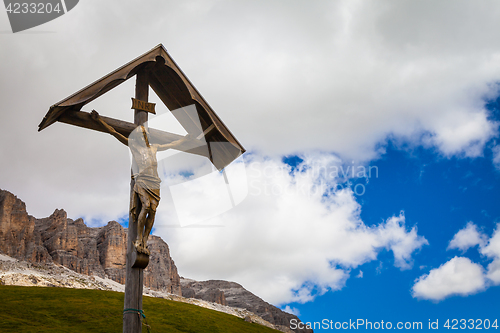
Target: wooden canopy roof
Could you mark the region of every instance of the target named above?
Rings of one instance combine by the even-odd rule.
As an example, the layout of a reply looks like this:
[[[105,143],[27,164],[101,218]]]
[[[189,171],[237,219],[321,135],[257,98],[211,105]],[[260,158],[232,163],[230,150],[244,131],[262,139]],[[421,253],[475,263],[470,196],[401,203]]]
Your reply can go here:
[[[63,122],[100,131],[103,129],[91,121],[89,113],[80,111],[82,107],[129,79],[141,71],[148,72],[148,83],[169,110],[174,110],[195,104],[198,119],[193,119],[193,113],[180,111],[173,114],[186,131],[196,137],[204,135],[207,145],[203,144],[205,148],[198,146],[185,151],[205,156],[220,170],[229,164],[236,158],[246,151],[245,150],[170,56],[162,44],[158,46],[61,101],[51,106],[49,110],[39,125],[38,132],[58,121]],[[123,135],[128,136],[137,125],[104,117],[102,118]],[[161,142],[165,143],[180,138],[180,136],[158,130],[150,129],[151,135]]]

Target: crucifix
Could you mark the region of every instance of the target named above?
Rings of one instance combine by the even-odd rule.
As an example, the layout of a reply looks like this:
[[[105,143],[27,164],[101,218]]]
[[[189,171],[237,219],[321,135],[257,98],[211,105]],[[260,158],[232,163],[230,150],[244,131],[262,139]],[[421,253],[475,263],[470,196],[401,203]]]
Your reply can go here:
[[[147,240],[154,223],[156,212],[160,199],[160,181],[157,168],[156,151],[174,149],[207,157],[218,170],[222,170],[245,151],[245,150],[219,118],[170,56],[161,44],[151,50],[98,80],[51,107],[39,125],[39,132],[56,122],[61,122],[110,134],[129,147],[132,154],[132,171],[126,263],[126,278],[123,320],[123,333],[142,333],[142,317],[143,269],[148,266],[150,251],[147,246]],[[134,109],[134,124],[100,115],[97,111],[88,112],[81,111],[82,107],[134,76],[136,76],[135,96],[132,100],[132,109]],[[173,114],[188,134],[183,136],[148,127],[148,113],[155,114],[155,104],[148,102],[150,86],[169,110],[182,110]],[[196,109],[195,115],[182,109],[190,105]]]

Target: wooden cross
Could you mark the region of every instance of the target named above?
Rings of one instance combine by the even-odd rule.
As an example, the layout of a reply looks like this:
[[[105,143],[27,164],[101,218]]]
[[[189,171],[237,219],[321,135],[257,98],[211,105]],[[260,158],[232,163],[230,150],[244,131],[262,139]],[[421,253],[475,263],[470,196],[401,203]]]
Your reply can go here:
[[[155,152],[159,148],[173,148],[209,158],[216,168],[221,170],[244,152],[244,149],[173,60],[161,44],[148,52],[121,67],[51,107],[37,129],[41,131],[57,121],[102,132],[110,133],[123,143],[128,144],[131,149],[135,164],[141,163],[135,157],[130,141],[141,142],[145,145],[141,149],[151,156],[146,162],[135,171],[133,165],[130,195],[132,201],[129,218],[126,265],[126,279],[123,324],[123,333],[142,332],[142,317],[143,270],[149,264],[149,253],[145,244],[154,220],[154,215],[157,204],[154,186],[157,176]],[[127,122],[99,115],[95,110],[92,113],[81,111],[82,107],[135,75],[136,77],[135,96],[132,100],[134,112],[134,123]],[[181,109],[173,114],[188,133],[186,137],[147,127],[148,112],[155,113],[154,104],[148,102],[150,85],[169,110]],[[193,115],[188,112],[183,112],[182,108],[194,104],[198,119],[193,119]],[[148,193],[152,197],[143,199],[144,193]],[[139,133],[134,140],[133,133]],[[137,222],[144,221],[144,227]]]

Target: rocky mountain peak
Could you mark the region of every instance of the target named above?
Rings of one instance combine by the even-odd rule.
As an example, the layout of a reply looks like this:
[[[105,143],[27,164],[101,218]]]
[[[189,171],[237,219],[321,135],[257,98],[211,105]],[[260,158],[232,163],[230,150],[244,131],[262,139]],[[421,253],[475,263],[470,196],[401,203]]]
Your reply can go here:
[[[284,331],[290,327],[290,320],[295,319],[299,320],[297,316],[287,313],[276,307],[266,302],[246,289],[240,284],[233,282],[221,280],[195,281],[195,280],[181,278],[182,294],[185,297],[197,298],[213,302],[220,298],[224,300],[223,304],[232,307],[246,309],[256,314],[263,319],[279,327]],[[312,329],[296,329],[295,332],[300,333],[312,333]]]
[[[12,257],[34,263],[45,263],[52,262],[66,267],[78,273],[97,276],[102,278],[107,277],[119,283],[125,283],[125,261],[127,238],[127,230],[115,221],[110,221],[105,227],[93,228],[87,227],[82,219],[73,220],[68,218],[66,212],[62,209],[56,209],[49,217],[37,219],[27,214],[25,203],[8,191],[0,190],[0,252]],[[144,286],[157,290],[181,295],[180,279],[166,243],[158,237],[152,236],[148,245],[152,248],[151,263],[144,273]]]

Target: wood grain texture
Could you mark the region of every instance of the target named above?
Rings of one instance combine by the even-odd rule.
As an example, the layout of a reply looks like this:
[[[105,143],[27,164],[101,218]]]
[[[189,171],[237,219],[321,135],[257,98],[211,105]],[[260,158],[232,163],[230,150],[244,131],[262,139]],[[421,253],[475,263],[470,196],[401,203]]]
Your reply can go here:
[[[143,276],[143,268],[133,268],[135,256],[134,255],[135,247],[133,243],[137,237],[137,221],[135,221],[129,212],[129,222],[127,248],[126,277],[124,305],[124,309],[135,309],[142,310]],[[124,313],[123,322],[123,333],[142,333],[141,316],[134,313]],[[146,72],[138,72],[136,80],[135,98],[144,101],[148,101],[149,86]],[[135,126],[140,125],[147,122],[148,118],[148,113],[141,110],[135,110],[134,119]],[[133,190],[135,183],[132,178],[130,193],[131,198],[135,194]],[[140,212],[141,205],[140,200],[135,208]]]

